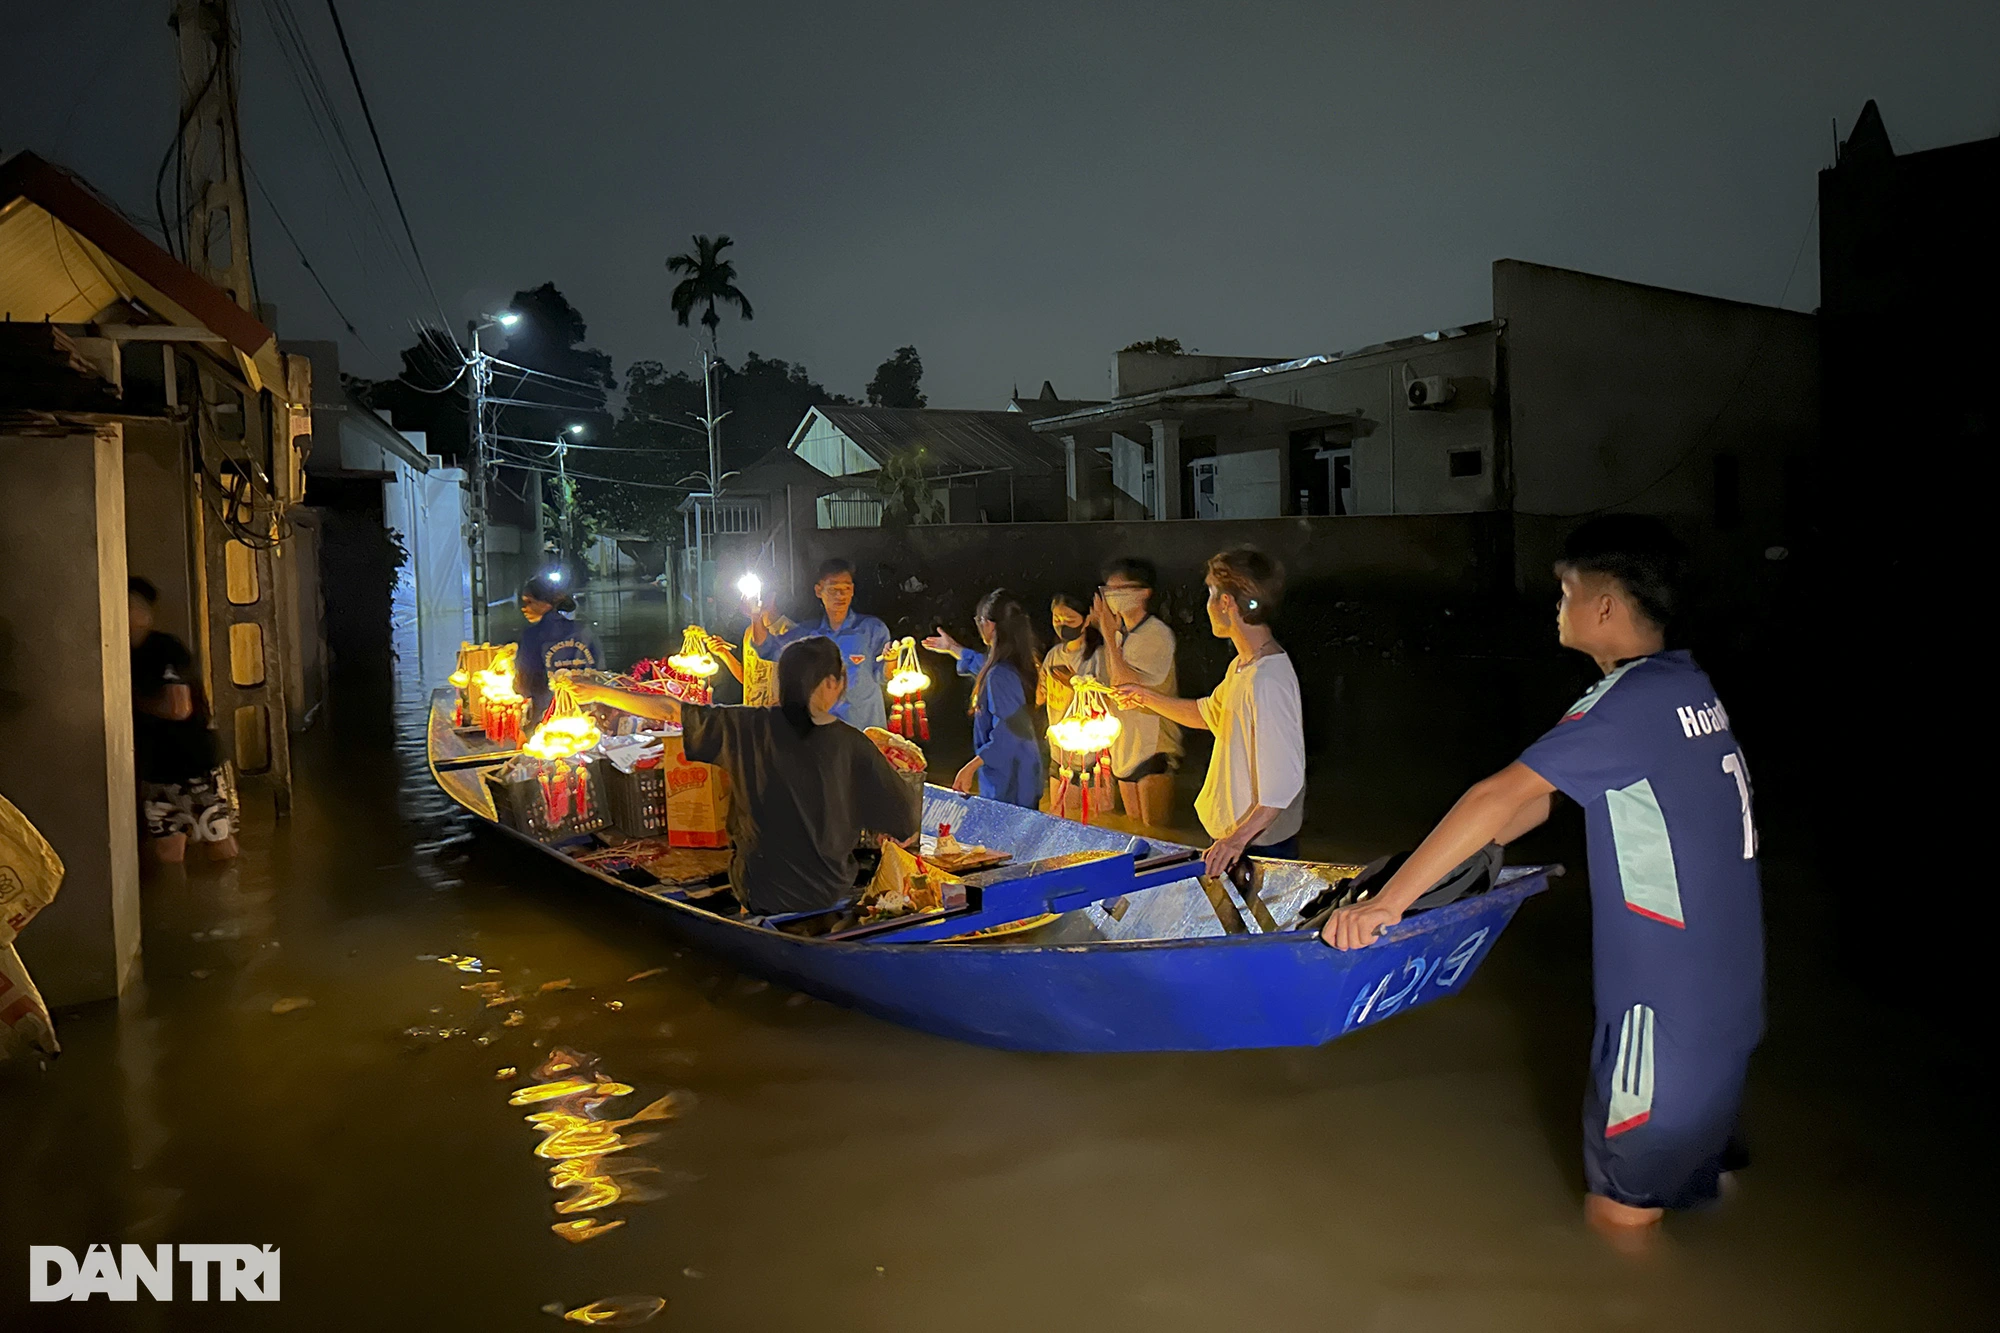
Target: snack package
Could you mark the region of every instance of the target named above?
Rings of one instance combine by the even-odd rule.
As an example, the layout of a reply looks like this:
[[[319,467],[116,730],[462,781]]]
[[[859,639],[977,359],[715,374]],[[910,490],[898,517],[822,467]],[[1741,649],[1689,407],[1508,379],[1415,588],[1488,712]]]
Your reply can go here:
[[[25,925],[54,898],[64,875],[64,867],[48,841],[4,796],[0,796],[0,945],[10,944]]]
[[[45,1003],[27,973],[25,966],[11,943],[0,944],[0,1054],[4,1054],[17,1042],[45,1056],[53,1057],[60,1052],[52,1021]]]
[[[912,741],[880,728],[870,727],[864,732],[897,772],[923,774],[927,769],[927,760],[921,748]]]
[[[882,859],[875,875],[859,903],[864,921],[884,920],[913,914],[962,907],[966,901],[966,890],[961,879],[941,870],[892,841],[882,843]]]
[[[690,761],[685,756],[682,736],[676,731],[661,735],[663,751],[659,766],[665,771],[669,845],[676,847],[721,848],[730,844],[727,828],[729,793],[727,773],[716,766]]]

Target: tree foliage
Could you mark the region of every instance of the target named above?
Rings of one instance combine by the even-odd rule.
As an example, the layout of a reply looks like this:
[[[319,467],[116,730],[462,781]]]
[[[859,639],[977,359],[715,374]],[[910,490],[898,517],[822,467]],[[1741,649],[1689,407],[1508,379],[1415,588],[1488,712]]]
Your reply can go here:
[[[898,349],[878,367],[866,390],[868,405],[895,408],[923,408],[928,400],[920,388],[923,366],[916,348],[911,344]]]
[[[732,261],[721,258],[721,252],[733,244],[732,239],[725,234],[712,237],[697,235],[692,237],[694,251],[671,256],[665,261],[669,272],[685,275],[671,293],[670,302],[680,327],[686,327],[696,306],[705,307],[700,320],[710,339],[712,352],[719,348],[718,332],[721,319],[717,305],[735,305],[745,322],[754,319],[752,307],[746,296],[735,284],[737,275]]]
[[[1159,355],[1184,355],[1182,342],[1176,338],[1158,337],[1152,339],[1134,342],[1120,349],[1121,352],[1158,354]]]
[[[927,471],[927,451],[920,447],[889,457],[875,476],[874,485],[883,506],[883,527],[896,527],[911,524],[941,523],[946,516],[944,504],[935,492]]]
[[[462,462],[468,439],[467,401],[462,378],[463,357],[448,331],[434,326],[420,327],[417,341],[400,353],[402,370],[399,376],[377,381],[347,376],[348,384],[364,404],[387,416],[398,430],[425,432],[427,452],[438,454],[455,464]]]

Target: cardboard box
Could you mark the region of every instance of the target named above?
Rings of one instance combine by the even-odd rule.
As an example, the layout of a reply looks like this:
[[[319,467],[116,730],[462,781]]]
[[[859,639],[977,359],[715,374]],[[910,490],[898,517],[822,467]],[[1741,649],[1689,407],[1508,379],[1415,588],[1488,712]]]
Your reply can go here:
[[[689,761],[685,756],[682,736],[676,732],[661,736],[664,752],[660,766],[665,778],[668,839],[671,847],[720,848],[730,845],[727,824],[730,795],[727,773],[716,766]]]

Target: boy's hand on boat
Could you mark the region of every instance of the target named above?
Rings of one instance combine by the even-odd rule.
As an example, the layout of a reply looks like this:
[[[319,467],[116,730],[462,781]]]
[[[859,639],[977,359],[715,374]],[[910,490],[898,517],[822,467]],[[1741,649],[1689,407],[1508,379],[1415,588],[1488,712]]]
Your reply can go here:
[[[976,759],[967,763],[954,777],[951,789],[957,793],[970,795],[977,793],[977,773],[980,766]]]
[[[1247,837],[1218,839],[1203,852],[1204,873],[1211,878],[1219,878],[1227,874],[1241,857],[1247,845]]]
[[[1322,942],[1342,951],[1366,947],[1401,920],[1401,912],[1372,900],[1339,908],[1332,913],[1321,932]]]

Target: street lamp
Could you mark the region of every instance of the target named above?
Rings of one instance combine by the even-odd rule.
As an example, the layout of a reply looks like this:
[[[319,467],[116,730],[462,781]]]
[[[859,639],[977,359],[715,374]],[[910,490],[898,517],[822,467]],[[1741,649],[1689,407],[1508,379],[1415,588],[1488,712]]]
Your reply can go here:
[[[472,459],[470,546],[473,638],[484,643],[487,630],[488,604],[486,548],[487,498],[484,416],[486,391],[492,375],[488,357],[480,346],[480,334],[489,328],[513,328],[522,318],[518,312],[505,310],[466,321],[472,352],[465,365],[470,377],[468,423],[468,436]]]

